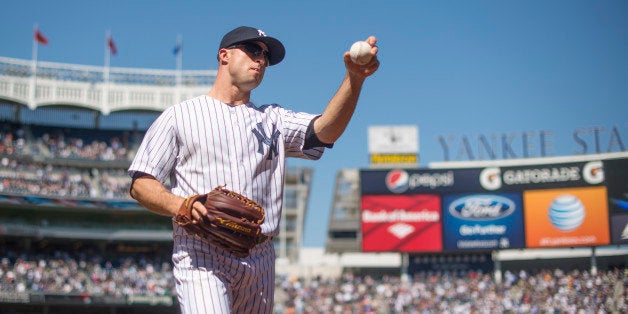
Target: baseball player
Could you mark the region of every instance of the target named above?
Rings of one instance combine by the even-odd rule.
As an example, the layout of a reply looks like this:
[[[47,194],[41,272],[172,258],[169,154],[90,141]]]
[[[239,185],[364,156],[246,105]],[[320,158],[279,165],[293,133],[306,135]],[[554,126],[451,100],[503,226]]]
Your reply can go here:
[[[217,186],[222,185],[251,199],[263,207],[266,215],[256,245],[247,257],[240,257],[189,233],[178,225],[173,223],[174,246],[172,258],[178,298],[182,313],[273,313],[275,254],[272,238],[278,234],[283,198],[285,158],[294,157],[316,160],[321,157],[325,148],[330,148],[343,132],[353,114],[364,80],[378,69],[376,38],[372,36],[365,40],[372,46],[371,53],[373,57],[369,63],[361,65],[352,62],[347,51],[343,55],[346,72],[338,90],[320,115],[292,111],[275,104],[258,106],[250,102],[251,93],[262,81],[267,67],[278,64],[285,57],[285,49],[282,43],[257,28],[241,26],[225,34],[221,41],[217,55],[218,69],[215,82],[208,94],[193,98],[167,108],[148,129],[129,170],[132,181],[130,193],[140,204],[157,214],[173,217],[188,196],[208,192]],[[198,223],[207,212],[202,203],[194,202],[191,211],[192,219]],[[170,190],[164,185],[169,179]]]

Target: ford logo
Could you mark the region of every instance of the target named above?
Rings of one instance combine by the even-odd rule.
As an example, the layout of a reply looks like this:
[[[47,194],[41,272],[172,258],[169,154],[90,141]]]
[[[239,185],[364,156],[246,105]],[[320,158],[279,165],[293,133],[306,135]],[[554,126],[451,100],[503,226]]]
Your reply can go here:
[[[477,194],[460,198],[451,203],[449,207],[449,212],[455,217],[463,219],[480,220],[491,220],[505,217],[513,213],[515,209],[515,205],[513,201],[505,197],[488,194]]]

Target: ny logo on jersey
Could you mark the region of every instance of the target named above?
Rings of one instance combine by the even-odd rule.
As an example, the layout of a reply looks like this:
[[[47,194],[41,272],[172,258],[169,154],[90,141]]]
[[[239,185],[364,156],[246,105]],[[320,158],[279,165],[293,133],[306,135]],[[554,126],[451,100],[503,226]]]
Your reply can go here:
[[[263,143],[269,147],[269,153],[267,159],[270,160],[278,154],[277,143],[278,138],[281,133],[276,129],[276,125],[274,123],[273,126],[272,133],[270,137],[267,136],[265,131],[261,122],[257,124],[257,129],[252,129],[253,134],[255,135],[258,140],[259,145],[257,153],[264,154],[264,150]]]

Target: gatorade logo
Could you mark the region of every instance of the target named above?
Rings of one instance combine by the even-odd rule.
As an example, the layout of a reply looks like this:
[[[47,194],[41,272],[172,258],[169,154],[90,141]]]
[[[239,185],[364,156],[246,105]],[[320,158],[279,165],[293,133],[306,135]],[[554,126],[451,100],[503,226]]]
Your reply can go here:
[[[603,165],[601,161],[592,161],[585,164],[582,170],[582,176],[587,183],[592,184],[598,184],[603,182],[605,177],[604,172]]]
[[[481,171],[479,179],[482,187],[488,190],[496,190],[502,187],[502,183],[501,176],[501,172],[500,168],[493,167],[489,168],[486,168]]]

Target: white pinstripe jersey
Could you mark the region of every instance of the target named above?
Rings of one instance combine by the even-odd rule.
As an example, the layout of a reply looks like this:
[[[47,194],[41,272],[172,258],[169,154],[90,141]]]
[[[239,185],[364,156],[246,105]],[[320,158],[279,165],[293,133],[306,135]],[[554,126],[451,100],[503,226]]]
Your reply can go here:
[[[203,95],[167,108],[155,121],[147,131],[143,140],[129,169],[131,177],[136,171],[150,174],[163,183],[170,179],[171,193],[184,197],[194,194],[207,193],[217,186],[226,184],[227,188],[242,194],[259,203],[265,209],[266,218],[261,231],[266,235],[277,236],[282,207],[285,164],[285,157],[295,157],[315,160],[321,158],[324,148],[320,147],[303,150],[305,133],[310,122],[316,115],[291,111],[274,104],[257,107],[251,103],[235,106],[224,104],[208,96]],[[174,224],[175,234],[183,235],[181,230]]]

